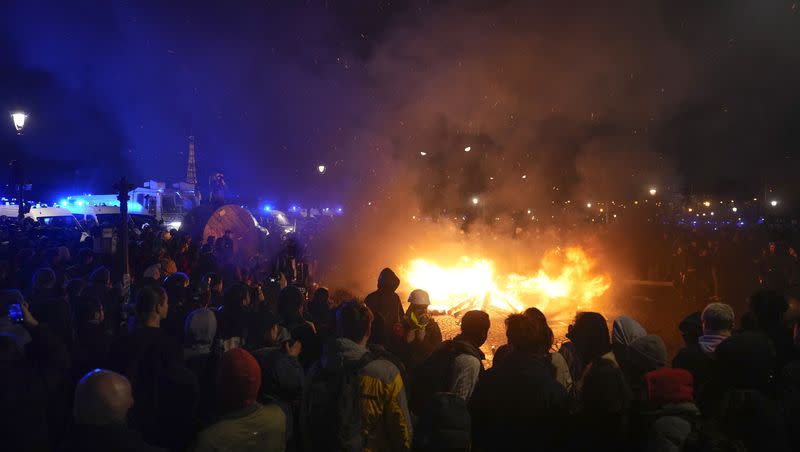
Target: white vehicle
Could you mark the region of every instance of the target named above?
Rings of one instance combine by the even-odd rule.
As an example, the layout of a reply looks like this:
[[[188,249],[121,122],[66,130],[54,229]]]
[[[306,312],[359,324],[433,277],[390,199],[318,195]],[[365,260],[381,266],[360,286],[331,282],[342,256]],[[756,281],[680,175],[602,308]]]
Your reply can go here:
[[[81,206],[69,205],[68,210],[80,221],[91,226],[99,226],[104,228],[111,227],[118,227],[121,215],[119,206],[93,205],[85,205]]]
[[[29,212],[24,216],[27,218],[31,218],[35,221],[46,225],[66,228],[80,230],[82,229],[76,218],[72,214],[69,210],[58,207],[32,207]]]
[[[171,227],[178,228],[184,216],[188,211],[197,206],[198,202],[193,186],[182,183],[176,184],[171,188],[167,188],[163,182],[149,181],[142,187],[137,187],[129,192],[128,211],[132,218],[137,224],[150,221],[144,216],[149,216],[161,221]],[[103,194],[97,195],[85,194],[87,195],[71,196],[60,200],[59,205],[77,214],[90,215],[86,208],[92,207],[115,208],[119,216],[119,201],[116,194]],[[104,211],[99,214],[104,215],[111,211]],[[102,222],[102,218],[97,217],[98,223]]]

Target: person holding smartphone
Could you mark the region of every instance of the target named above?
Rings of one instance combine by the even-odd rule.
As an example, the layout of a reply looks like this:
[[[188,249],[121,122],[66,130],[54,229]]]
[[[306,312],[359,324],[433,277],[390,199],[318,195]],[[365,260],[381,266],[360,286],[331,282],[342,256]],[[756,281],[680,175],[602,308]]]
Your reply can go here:
[[[10,335],[15,341],[18,347],[22,350],[32,339],[28,329],[24,326],[33,327],[38,326],[38,322],[31,314],[21,292],[15,289],[9,289],[0,291],[0,334]]]

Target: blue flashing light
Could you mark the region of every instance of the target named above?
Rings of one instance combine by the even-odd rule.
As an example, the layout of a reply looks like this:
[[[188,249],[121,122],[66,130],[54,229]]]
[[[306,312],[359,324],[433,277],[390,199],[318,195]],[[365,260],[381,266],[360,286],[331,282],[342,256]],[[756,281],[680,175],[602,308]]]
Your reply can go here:
[[[263,207],[264,211],[267,211],[268,212],[272,210],[272,206],[268,204]]]
[[[338,207],[336,210],[339,214],[343,213],[343,209],[342,207]]]
[[[294,205],[290,207],[290,211],[294,212],[298,211],[298,207],[295,205]]]
[[[144,206],[139,203],[135,201],[129,201],[127,202],[128,208],[128,212],[131,213],[140,213],[144,212]]]
[[[85,204],[84,200],[80,199],[79,199],[75,201],[75,205],[79,207],[81,207]]]
[[[58,204],[63,208],[67,207],[68,202],[67,199],[61,199]]]

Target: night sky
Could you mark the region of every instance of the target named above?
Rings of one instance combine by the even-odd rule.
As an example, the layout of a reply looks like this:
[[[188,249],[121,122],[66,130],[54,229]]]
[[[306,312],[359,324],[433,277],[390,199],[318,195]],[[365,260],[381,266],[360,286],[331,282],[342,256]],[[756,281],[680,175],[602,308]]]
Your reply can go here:
[[[399,190],[417,194],[421,205],[457,204],[475,193],[515,209],[531,199],[552,197],[553,187],[576,198],[631,197],[652,183],[673,191],[750,197],[768,185],[789,199],[800,199],[795,178],[800,166],[800,5],[797,1],[763,0],[616,2],[613,8],[599,2],[469,1],[189,1],[3,1],[0,11],[0,111],[22,108],[32,116],[23,136],[15,136],[10,120],[0,130],[0,148],[6,160],[23,158],[29,178],[44,198],[80,191],[104,192],[122,173],[137,181],[152,179],[175,181],[184,179],[188,135],[195,135],[201,184],[214,172],[225,172],[232,192],[279,203],[342,203],[389,199]],[[315,172],[319,162],[329,167],[325,176]]]

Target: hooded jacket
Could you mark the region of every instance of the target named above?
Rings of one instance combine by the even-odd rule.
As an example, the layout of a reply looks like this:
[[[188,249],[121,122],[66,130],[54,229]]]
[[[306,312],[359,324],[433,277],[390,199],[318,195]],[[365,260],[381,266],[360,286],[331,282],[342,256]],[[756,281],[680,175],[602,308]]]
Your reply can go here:
[[[412,438],[412,426],[403,379],[398,368],[388,360],[379,358],[368,363],[360,373],[362,396],[362,423],[367,439],[365,451],[406,451],[410,449]],[[367,348],[348,339],[338,338],[330,343],[320,363],[326,370],[342,370],[345,364],[357,362],[368,352]]]
[[[699,337],[698,341],[701,351],[710,357],[714,357],[715,352],[720,343],[727,339],[730,336],[722,335],[715,335],[711,334],[709,335],[704,335]]]
[[[627,316],[620,316],[613,321],[612,332],[612,344],[617,344],[627,346],[631,344],[635,340],[648,334],[645,329],[637,322],[633,319]]]
[[[365,303],[370,309],[376,317],[380,316],[383,322],[384,328],[391,330],[394,324],[401,322],[403,317],[403,308],[399,297],[395,292],[399,286],[400,281],[396,274],[388,267],[382,270],[378,279],[377,290],[368,295],[365,299]]]

